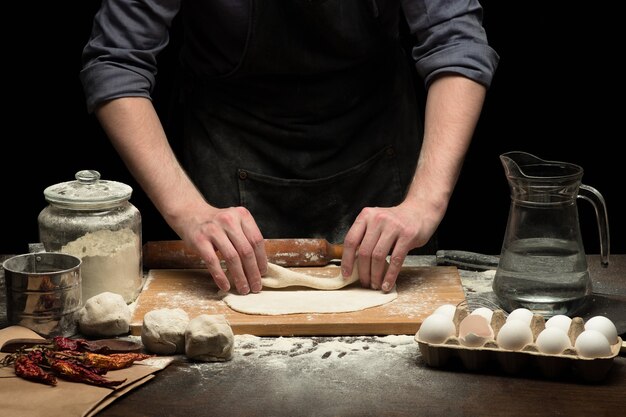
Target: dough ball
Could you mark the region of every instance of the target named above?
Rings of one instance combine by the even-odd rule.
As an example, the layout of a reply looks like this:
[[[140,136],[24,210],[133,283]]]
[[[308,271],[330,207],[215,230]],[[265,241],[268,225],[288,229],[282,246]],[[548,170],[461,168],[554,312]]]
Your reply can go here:
[[[78,319],[79,329],[82,334],[89,336],[105,337],[122,335],[128,333],[130,329],[131,311],[121,294],[109,292],[103,292],[88,299],[83,307],[78,314]]]
[[[195,360],[210,362],[230,360],[233,356],[234,340],[234,335],[231,327],[224,315],[213,315],[203,314],[196,317],[189,322],[185,331],[185,353],[188,358]]]
[[[185,345],[185,329],[189,321],[188,314],[183,310],[178,308],[172,309],[164,308],[150,311],[144,315],[141,333],[141,340],[146,349],[157,354],[169,355],[179,353],[184,353]]]

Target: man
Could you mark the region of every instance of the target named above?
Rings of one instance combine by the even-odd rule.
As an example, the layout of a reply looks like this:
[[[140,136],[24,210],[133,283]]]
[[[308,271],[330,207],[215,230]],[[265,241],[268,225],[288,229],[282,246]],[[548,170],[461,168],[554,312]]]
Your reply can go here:
[[[362,286],[391,291],[408,251],[426,245],[443,218],[498,61],[482,27],[482,9],[477,0],[386,1],[380,0],[236,0],[183,2],[168,0],[104,0],[95,18],[92,35],[84,51],[81,75],[89,111],[93,111],[127,166],[172,229],[201,255],[219,288],[227,291],[230,287],[215,251],[221,252],[238,293],[259,292],[267,264],[263,238],[320,237],[345,244],[341,271],[349,276],[357,263]],[[180,55],[182,80],[181,103],[185,120],[180,155],[174,153],[151,101],[157,67],[157,54],[168,44],[170,25],[179,12],[184,31]],[[411,55],[428,92],[422,125],[409,65],[398,34],[402,15],[416,40]]]

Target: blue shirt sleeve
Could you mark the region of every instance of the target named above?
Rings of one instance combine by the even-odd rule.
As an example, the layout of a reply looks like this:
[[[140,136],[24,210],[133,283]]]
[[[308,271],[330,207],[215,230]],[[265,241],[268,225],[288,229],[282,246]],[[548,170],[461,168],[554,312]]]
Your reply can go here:
[[[83,51],[82,60],[82,69],[79,75],[85,93],[88,112],[92,112],[98,104],[111,99],[127,96],[144,97],[149,98],[154,87],[157,70],[156,58],[159,52],[165,48],[169,41],[169,29],[180,7],[180,0],[129,0],[125,1],[103,0],[100,8],[94,18],[91,36]]]
[[[487,87],[491,84],[499,59],[498,54],[489,46],[486,33],[482,25],[483,10],[478,0],[402,0],[402,6],[410,31],[415,37],[416,43],[412,50],[412,56],[416,63],[416,70],[428,87],[437,76],[443,73],[456,73],[467,77]]]

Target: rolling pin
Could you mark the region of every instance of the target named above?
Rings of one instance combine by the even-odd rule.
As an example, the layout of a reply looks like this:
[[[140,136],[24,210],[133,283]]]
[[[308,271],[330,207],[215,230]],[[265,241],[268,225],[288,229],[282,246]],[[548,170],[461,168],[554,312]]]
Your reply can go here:
[[[324,239],[265,239],[265,246],[268,262],[287,267],[306,266],[325,266],[333,260],[341,259],[344,247],[340,244],[332,244]],[[143,267],[149,269],[196,269],[205,268],[205,263],[196,252],[189,247],[181,240],[168,240],[166,241],[149,241],[143,245]],[[218,258],[223,259],[218,251]]]

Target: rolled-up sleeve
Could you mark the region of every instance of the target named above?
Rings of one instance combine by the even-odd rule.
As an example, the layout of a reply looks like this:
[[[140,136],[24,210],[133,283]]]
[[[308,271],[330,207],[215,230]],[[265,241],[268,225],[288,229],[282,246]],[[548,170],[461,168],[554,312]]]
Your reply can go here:
[[[488,44],[487,35],[482,25],[483,13],[482,5],[476,0],[403,0],[402,5],[410,31],[415,36],[416,42],[412,50],[412,56],[415,61],[417,71],[428,87],[436,76],[443,73],[456,73],[467,77],[489,88],[500,58],[495,50]]]
[[[131,96],[150,98],[154,87],[157,70],[157,56],[169,43],[169,28],[180,7],[180,0],[103,0],[100,8],[94,18],[91,35],[83,50],[82,59],[82,68],[79,75],[86,98],[87,109],[90,113],[102,102],[116,98]]]

